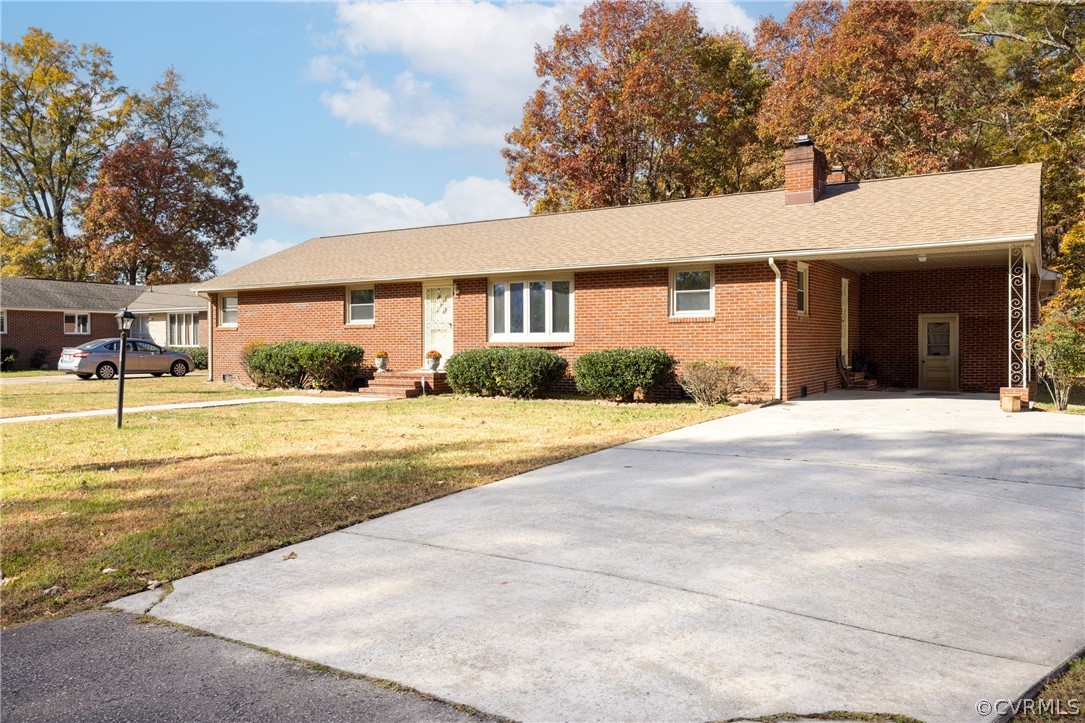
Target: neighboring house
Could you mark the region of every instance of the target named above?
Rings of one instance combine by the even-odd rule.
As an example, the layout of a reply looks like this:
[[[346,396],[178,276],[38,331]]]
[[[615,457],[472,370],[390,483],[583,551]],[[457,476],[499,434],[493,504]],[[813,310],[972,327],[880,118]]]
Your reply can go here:
[[[145,286],[122,286],[106,284],[18,278],[0,278],[0,347],[19,351],[14,367],[20,369],[31,368],[31,359],[55,367],[62,347],[77,346],[93,339],[114,337],[119,334],[115,317],[119,310],[127,307],[136,317],[132,334],[168,346],[204,346],[207,340],[207,303],[190,292],[192,284]]]
[[[773,397],[787,399],[840,387],[838,356],[876,376],[881,383],[940,390],[997,391],[1000,386],[1025,386],[1029,373],[1021,340],[1038,311],[1040,258],[1040,165],[1029,165],[848,182],[804,136],[785,154],[786,184],[782,190],[740,194],[473,223],[316,238],[200,284],[194,289],[212,303],[215,322],[211,335],[212,376],[241,375],[240,353],[246,342],[295,339],[338,340],[389,353],[389,367],[397,372],[420,368],[426,350],[435,349],[445,355],[487,345],[524,345],[551,348],[571,361],[584,352],[619,346],[656,345],[680,360],[725,359],[748,366],[765,380]]]

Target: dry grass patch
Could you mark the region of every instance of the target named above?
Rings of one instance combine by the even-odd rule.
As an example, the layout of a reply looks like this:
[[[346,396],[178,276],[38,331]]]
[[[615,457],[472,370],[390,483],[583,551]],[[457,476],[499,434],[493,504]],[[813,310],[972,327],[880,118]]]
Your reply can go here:
[[[1031,712],[1022,702],[1020,710],[1025,711],[1013,718],[1014,723],[1052,723],[1056,721],[1068,723],[1082,723],[1085,719],[1085,658],[1078,658],[1071,661],[1066,671],[1061,675],[1045,685],[1031,705]]]
[[[5,425],[1,430],[4,456],[0,472],[2,551],[4,625],[85,609],[144,588],[149,580],[170,580],[272,549],[448,494],[631,440],[733,413],[735,408],[700,408],[691,404],[605,406],[589,402],[432,397],[408,401],[337,406],[255,405],[132,415],[120,432],[105,418]]]
[[[112,408],[116,407],[117,381],[90,380],[0,385],[0,417],[13,417]],[[162,404],[212,401],[299,392],[244,389],[233,385],[207,381],[206,375],[197,373],[183,377],[127,377],[125,381],[125,407]]]

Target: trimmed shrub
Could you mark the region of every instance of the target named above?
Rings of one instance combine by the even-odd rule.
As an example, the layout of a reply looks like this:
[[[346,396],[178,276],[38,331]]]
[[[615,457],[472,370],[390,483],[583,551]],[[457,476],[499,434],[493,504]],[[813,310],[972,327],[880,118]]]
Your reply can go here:
[[[188,354],[193,360],[195,369],[208,369],[208,352],[207,347],[164,347],[171,351]]]
[[[19,354],[19,350],[12,348],[0,348],[0,371],[9,371],[15,368]]]
[[[253,382],[260,387],[347,389],[356,375],[363,356],[363,351],[360,347],[338,342],[314,342],[291,341],[269,344],[248,344],[243,351],[243,365]]]
[[[729,402],[734,395],[749,392],[758,391],[764,388],[764,382],[746,367],[721,360],[691,362],[684,364],[678,381],[681,386],[697,403],[708,406]]]
[[[31,354],[28,369],[47,369],[51,367],[51,363],[54,363],[54,356],[59,357],[59,354],[55,354],[47,348],[38,348]]]
[[[446,362],[447,381],[454,391],[461,394],[496,395],[523,398],[542,396],[563,376],[568,363],[562,357],[548,350],[530,347],[494,347],[466,351],[452,356]]]
[[[499,394],[495,378],[495,353],[501,350],[498,348],[482,348],[469,350],[455,354],[448,359],[445,364],[446,380],[455,393],[488,396]]]
[[[593,397],[631,403],[637,391],[647,395],[674,380],[675,359],[663,350],[652,347],[610,349],[587,353],[578,358],[574,364],[574,380],[577,390]]]
[[[307,374],[313,387],[317,389],[348,389],[357,375],[364,353],[362,348],[341,342],[321,342],[319,343],[303,343],[298,350],[298,359],[301,366]]]
[[[495,372],[495,381],[500,394],[516,398],[529,398],[542,396],[563,376],[568,364],[564,358],[549,350],[529,347],[507,347],[495,349],[501,352],[497,357],[498,363]]]
[[[1064,412],[1067,408],[1073,387],[1085,380],[1085,304],[1066,308],[1047,308],[1041,313],[1042,323],[1031,331],[1029,339],[1029,352],[1057,409]]]

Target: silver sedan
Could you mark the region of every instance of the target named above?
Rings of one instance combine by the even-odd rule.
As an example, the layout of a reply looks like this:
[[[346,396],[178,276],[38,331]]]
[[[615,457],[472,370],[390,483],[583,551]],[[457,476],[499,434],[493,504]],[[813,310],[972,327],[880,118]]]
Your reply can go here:
[[[59,371],[75,374],[83,380],[95,375],[100,379],[110,379],[116,376],[119,370],[120,338],[94,340],[73,348],[63,348],[57,367]],[[137,373],[149,373],[155,376],[161,376],[166,373],[179,377],[185,375],[195,367],[192,358],[186,354],[166,349],[145,340],[128,340],[126,352],[126,374]]]

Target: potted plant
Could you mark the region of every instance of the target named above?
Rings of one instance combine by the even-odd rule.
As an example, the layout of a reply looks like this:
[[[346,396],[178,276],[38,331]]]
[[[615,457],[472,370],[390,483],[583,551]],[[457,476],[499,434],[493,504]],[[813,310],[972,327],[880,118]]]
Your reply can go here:
[[[388,358],[388,353],[383,350],[379,350],[374,357],[375,365],[378,372],[386,371]]]
[[[431,371],[436,371],[438,368],[442,357],[441,353],[436,350],[431,350],[426,353],[426,368]]]

